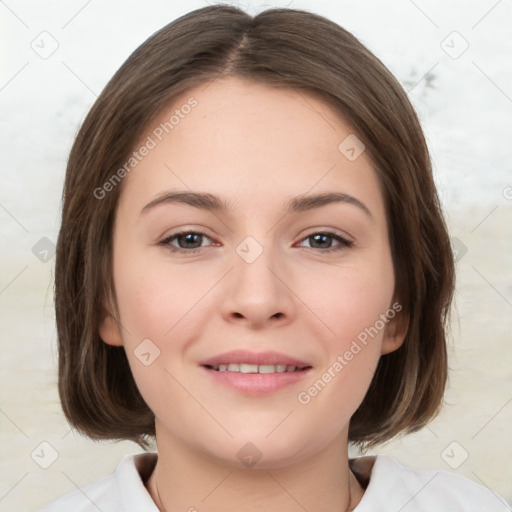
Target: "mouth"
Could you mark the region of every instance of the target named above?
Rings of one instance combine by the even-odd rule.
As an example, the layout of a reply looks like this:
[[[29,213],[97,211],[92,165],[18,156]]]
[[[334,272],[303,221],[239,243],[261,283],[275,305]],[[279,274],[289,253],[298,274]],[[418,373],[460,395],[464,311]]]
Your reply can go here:
[[[212,370],[222,372],[238,372],[246,374],[251,373],[269,374],[301,371],[313,367],[308,363],[288,355],[281,353],[272,351],[258,352],[253,352],[246,350],[234,350],[213,357],[200,362],[200,365]]]
[[[203,365],[208,369],[220,372],[230,371],[231,372],[237,372],[245,374],[256,374],[254,373],[264,374],[285,373],[303,371],[312,367],[310,366],[306,366],[300,367],[292,365],[280,364],[275,365],[267,364],[261,364],[261,365],[246,363],[236,364],[238,363],[225,363],[217,365]]]
[[[298,382],[308,375],[314,366],[304,361],[276,352],[264,352],[256,353],[243,350],[237,350],[219,355],[201,362],[200,367],[212,378],[213,382],[218,383],[247,395],[259,395],[271,393]]]

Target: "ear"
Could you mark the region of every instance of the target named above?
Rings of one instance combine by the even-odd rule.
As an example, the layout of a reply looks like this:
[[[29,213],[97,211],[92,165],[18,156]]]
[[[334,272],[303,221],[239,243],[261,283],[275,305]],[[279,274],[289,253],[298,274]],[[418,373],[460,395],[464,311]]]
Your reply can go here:
[[[390,353],[398,349],[404,342],[408,330],[409,318],[404,311],[398,313],[390,320],[385,329],[381,347],[381,355]]]
[[[122,346],[123,342],[120,325],[119,323],[112,313],[104,306],[103,308],[104,314],[99,326],[99,334],[102,340],[106,343],[110,345],[118,346]]]

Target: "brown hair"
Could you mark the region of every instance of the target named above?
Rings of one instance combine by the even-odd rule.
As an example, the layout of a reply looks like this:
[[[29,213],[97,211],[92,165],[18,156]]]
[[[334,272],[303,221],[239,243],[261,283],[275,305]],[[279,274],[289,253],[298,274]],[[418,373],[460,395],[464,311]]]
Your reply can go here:
[[[307,11],[281,8],[266,10],[253,17],[235,7],[216,5],[192,11],[161,29],[135,50],[109,82],[89,112],[78,133],[69,157],[63,195],[62,223],[57,246],[55,280],[55,299],[59,352],[59,391],[64,413],[73,426],[93,439],[130,439],[147,448],[147,438],[154,436],[154,416],[138,392],[123,348],[104,344],[97,331],[105,314],[104,299],[116,309],[111,263],[114,218],[122,183],[99,200],[95,193],[124,163],[153,118],[179,94],[221,76],[236,76],[274,86],[306,91],[322,98],[355,129],[373,163],[384,195],[395,274],[395,298],[404,307],[398,316],[407,328],[406,339],[398,350],[381,357],[367,395],[350,421],[349,440],[368,447],[387,440],[401,432],[418,430],[438,413],[448,375],[445,333],[454,285],[454,260],[433,179],[429,154],[418,119],[402,87],[379,60],[351,34],[330,20]]]

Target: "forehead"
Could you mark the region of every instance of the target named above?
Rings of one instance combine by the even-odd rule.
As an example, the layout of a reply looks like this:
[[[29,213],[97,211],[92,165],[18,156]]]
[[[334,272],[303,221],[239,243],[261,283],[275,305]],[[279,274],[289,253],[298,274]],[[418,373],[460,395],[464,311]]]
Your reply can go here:
[[[366,201],[378,204],[380,200],[376,176],[369,159],[364,152],[356,159],[347,158],[344,141],[358,140],[352,128],[326,103],[316,96],[301,90],[274,87],[238,78],[223,78],[194,88],[175,98],[150,124],[136,149],[145,144],[153,146],[127,176],[126,191],[121,198],[131,195],[150,200],[165,188],[208,192],[223,196],[230,196],[231,203],[242,207],[255,197],[263,198],[269,207],[274,201],[281,203],[283,196],[290,197],[311,191],[316,193],[334,189],[353,195],[365,196]]]

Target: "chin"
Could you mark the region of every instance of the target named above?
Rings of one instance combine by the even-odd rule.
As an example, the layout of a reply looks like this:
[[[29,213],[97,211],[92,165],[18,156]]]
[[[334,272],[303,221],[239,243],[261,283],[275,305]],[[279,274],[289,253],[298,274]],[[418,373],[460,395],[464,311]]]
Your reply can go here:
[[[251,434],[243,435],[238,435],[227,443],[211,443],[216,446],[216,450],[212,452],[211,448],[204,447],[210,457],[216,459],[223,464],[241,469],[254,470],[267,470],[287,467],[313,456],[316,452],[321,451],[323,447],[318,445],[318,437],[299,437],[283,430],[279,436],[276,431],[268,436],[268,431],[256,433],[251,428]]]

